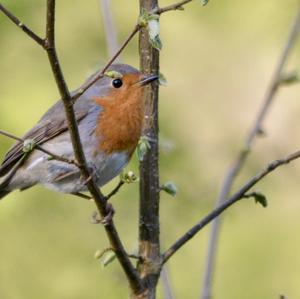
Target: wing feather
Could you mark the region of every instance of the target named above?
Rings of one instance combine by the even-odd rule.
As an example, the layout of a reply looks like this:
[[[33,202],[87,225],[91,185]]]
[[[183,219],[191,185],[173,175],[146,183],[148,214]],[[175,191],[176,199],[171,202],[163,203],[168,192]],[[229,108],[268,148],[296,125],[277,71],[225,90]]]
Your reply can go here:
[[[33,139],[36,143],[40,145],[47,141],[64,132],[68,130],[67,120],[66,119],[62,105],[59,102],[50,109],[53,114],[48,111],[38,124],[34,127],[21,138],[24,139]],[[16,164],[23,155],[23,142],[17,142],[10,148],[5,156],[3,161],[0,167],[0,177],[1,177],[8,173],[12,167]],[[78,123],[87,115],[89,109],[89,105],[85,105],[85,109],[81,109],[80,111],[76,111],[75,114]],[[60,107],[63,109],[57,114],[55,114],[58,107]]]

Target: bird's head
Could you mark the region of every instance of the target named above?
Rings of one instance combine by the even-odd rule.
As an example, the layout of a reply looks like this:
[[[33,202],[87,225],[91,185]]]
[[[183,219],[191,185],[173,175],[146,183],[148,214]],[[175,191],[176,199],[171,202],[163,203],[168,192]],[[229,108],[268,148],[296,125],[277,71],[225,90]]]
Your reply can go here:
[[[125,64],[113,64],[107,71],[105,76],[101,78],[96,82],[94,87],[92,87],[90,92],[92,97],[103,102],[103,100],[113,102],[123,103],[129,100],[133,100],[135,99],[140,100],[143,96],[144,87],[152,82],[156,81],[159,77],[156,75],[145,75],[135,68]]]

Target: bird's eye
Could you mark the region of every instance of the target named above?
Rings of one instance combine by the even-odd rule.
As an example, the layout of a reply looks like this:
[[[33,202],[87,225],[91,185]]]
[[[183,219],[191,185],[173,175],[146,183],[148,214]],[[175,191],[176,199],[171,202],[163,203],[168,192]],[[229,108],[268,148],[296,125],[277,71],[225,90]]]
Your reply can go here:
[[[118,88],[120,88],[123,84],[122,80],[120,79],[114,79],[112,82],[113,87]]]

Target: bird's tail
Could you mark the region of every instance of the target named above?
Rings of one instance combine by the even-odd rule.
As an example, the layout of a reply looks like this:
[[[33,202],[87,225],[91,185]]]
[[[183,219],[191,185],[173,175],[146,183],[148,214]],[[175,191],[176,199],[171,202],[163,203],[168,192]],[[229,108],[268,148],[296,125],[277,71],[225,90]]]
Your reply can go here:
[[[0,200],[10,193],[12,191],[8,190],[7,186],[8,187],[9,182],[5,177],[4,179],[0,178]]]

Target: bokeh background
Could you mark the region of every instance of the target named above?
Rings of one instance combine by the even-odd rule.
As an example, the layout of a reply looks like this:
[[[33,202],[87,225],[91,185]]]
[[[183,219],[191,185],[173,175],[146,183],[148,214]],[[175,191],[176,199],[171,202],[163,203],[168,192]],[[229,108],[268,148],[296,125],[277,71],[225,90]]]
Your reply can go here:
[[[258,110],[297,8],[297,1],[252,0],[212,1],[205,8],[197,1],[187,5],[185,11],[169,12],[161,17],[161,36],[163,44],[161,55],[161,71],[168,79],[168,87],[161,87],[160,122],[162,144],[161,159],[161,181],[174,180],[180,191],[175,199],[165,194],[161,195],[161,238],[163,247],[167,247],[213,207],[225,170],[242,145],[244,137]],[[95,207],[86,201],[36,187],[22,193],[14,192],[0,203],[0,299],[45,298],[127,298],[127,284],[119,265],[115,263],[104,269],[94,258],[95,250],[109,246],[102,227],[90,224],[89,218]],[[255,188],[263,191],[270,202],[265,210],[251,200],[244,200],[227,211],[221,236],[214,287],[214,298],[230,299],[277,298],[283,293],[289,298],[300,298],[300,242],[299,238],[300,212],[300,163],[296,162],[273,173]],[[45,53],[5,17],[0,14],[0,128],[20,136],[35,124],[44,111],[59,98]],[[108,60],[99,1],[66,0],[57,2],[57,39],[58,51],[66,79],[71,89],[78,87],[88,75]],[[257,141],[252,155],[237,182],[235,188],[258,171],[269,161],[283,156],[299,148],[300,132],[300,85],[280,88],[264,127],[267,135]],[[209,228],[206,228],[173,257],[168,266],[171,281],[177,298],[198,298],[202,279]],[[112,201],[116,209],[115,221],[128,250],[134,252],[137,246],[138,199],[138,186],[134,184],[125,187]],[[45,0],[4,0],[4,4],[39,34],[44,34],[45,14]],[[134,26],[138,13],[138,2],[111,0],[119,41],[123,41]],[[138,67],[137,39],[135,39],[122,55],[122,61]],[[300,69],[300,46],[298,42],[286,68],[287,71]],[[2,157],[13,141],[0,136],[0,156]],[[127,169],[138,170],[135,157]],[[174,2],[161,0],[161,6]],[[116,181],[105,188],[110,191]],[[158,298],[163,298],[161,286]]]

